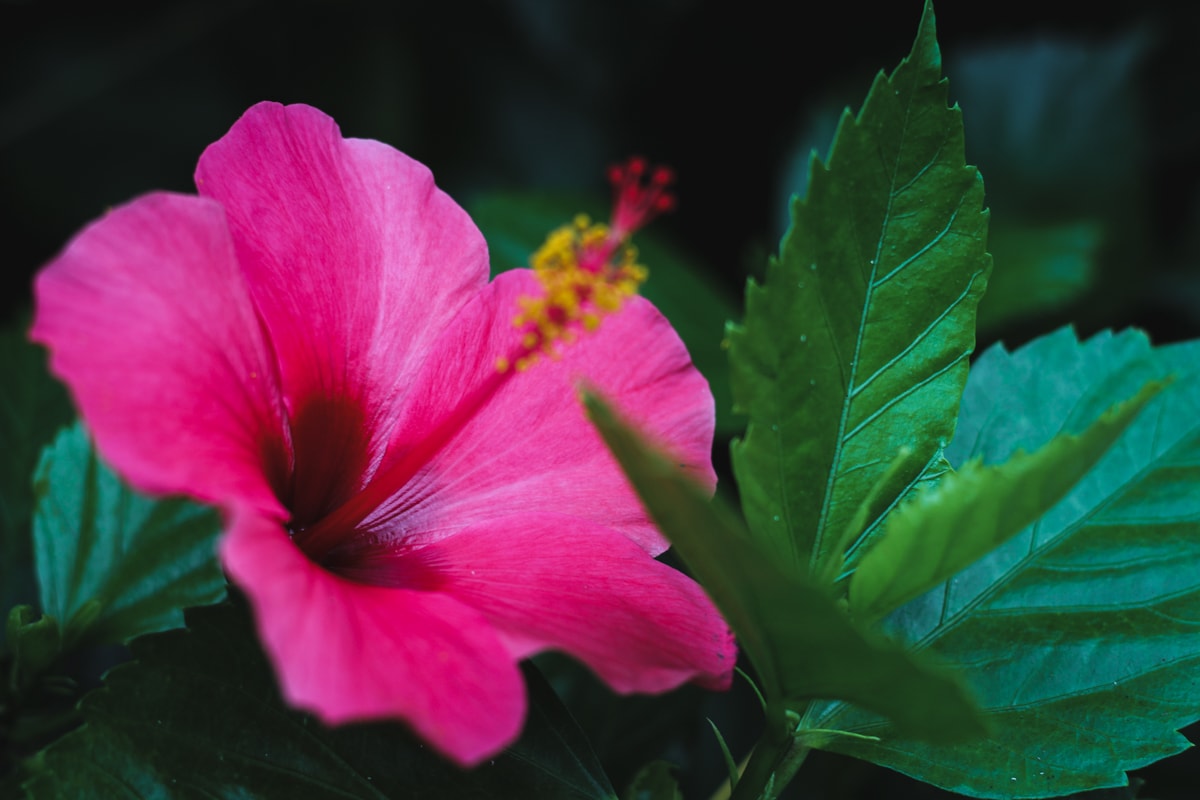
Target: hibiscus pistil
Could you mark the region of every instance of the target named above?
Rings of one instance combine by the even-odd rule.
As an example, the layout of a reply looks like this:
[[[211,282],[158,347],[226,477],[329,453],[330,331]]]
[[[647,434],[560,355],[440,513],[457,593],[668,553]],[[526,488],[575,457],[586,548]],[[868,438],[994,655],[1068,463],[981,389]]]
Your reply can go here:
[[[543,355],[556,356],[559,347],[574,340],[582,332],[595,332],[604,316],[617,311],[627,299],[635,295],[648,276],[648,269],[638,262],[638,252],[630,237],[658,215],[673,208],[676,201],[668,189],[674,179],[672,171],[662,166],[649,170],[645,160],[637,157],[609,169],[609,178],[615,190],[611,225],[594,222],[586,214],[577,215],[572,222],[553,231],[529,261],[542,290],[538,295],[521,297],[514,324],[523,334],[516,358],[501,357],[496,368],[503,373],[511,366],[522,372]]]

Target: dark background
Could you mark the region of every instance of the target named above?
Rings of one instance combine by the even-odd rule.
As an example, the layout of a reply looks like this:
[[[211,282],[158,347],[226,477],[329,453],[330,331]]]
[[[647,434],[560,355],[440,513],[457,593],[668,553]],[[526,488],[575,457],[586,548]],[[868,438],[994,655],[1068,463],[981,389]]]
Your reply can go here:
[[[429,164],[442,187],[462,202],[499,189],[565,189],[604,192],[603,167],[634,152],[671,165],[678,171],[679,209],[657,226],[737,296],[747,273],[758,272],[782,229],[786,196],[803,185],[802,155],[828,146],[830,112],[860,104],[875,71],[893,68],[910,47],[922,9],[919,0],[869,3],[799,3],[606,0],[592,3],[521,0],[469,3],[203,2],[69,3],[0,1],[0,229],[3,245],[0,314],[9,320],[27,308],[30,277],[78,228],[110,207],[156,187],[189,192],[195,159],[251,104],[263,99],[311,103],[337,118],[345,135],[381,139]],[[966,3],[943,0],[937,21],[953,98],[965,107],[968,158],[982,168],[993,213],[1004,220],[1091,220],[1103,233],[1089,290],[1053,310],[984,332],[1013,344],[1070,320],[1083,332],[1138,323],[1160,341],[1200,335],[1200,6],[1182,2]],[[942,794],[867,765],[817,753],[802,773],[807,797],[938,797]],[[701,711],[721,717],[736,751],[755,735],[754,700],[741,695],[721,707],[688,694],[676,701],[678,730],[644,721],[648,739],[678,761]],[[581,688],[572,700],[619,786],[637,764],[662,753],[631,749],[611,728],[614,707]],[[1200,763],[1184,756],[1144,771],[1148,797],[1196,798]],[[686,764],[692,796],[707,796],[721,770],[717,760]],[[625,705],[633,720],[645,705]]]

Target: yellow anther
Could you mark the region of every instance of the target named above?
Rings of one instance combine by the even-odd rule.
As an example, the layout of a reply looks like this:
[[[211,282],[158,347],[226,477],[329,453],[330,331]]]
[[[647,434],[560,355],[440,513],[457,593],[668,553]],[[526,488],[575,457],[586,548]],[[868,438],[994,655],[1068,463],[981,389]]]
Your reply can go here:
[[[630,244],[616,239],[608,225],[593,222],[583,214],[576,216],[570,225],[561,227],[550,233],[545,242],[531,257],[531,264],[542,289],[540,296],[525,296],[519,299],[519,312],[514,319],[515,326],[526,330],[520,344],[527,354],[556,354],[556,345],[572,341],[578,331],[592,331],[598,328],[604,315],[618,310],[626,299],[634,295],[647,276],[646,268],[636,263],[637,252]],[[517,370],[526,368],[532,361],[528,355],[517,360]]]
[[[634,159],[608,172],[615,189],[612,225],[594,222],[587,214],[578,214],[567,224],[551,232],[529,261],[539,285],[538,293],[519,297],[513,323],[522,333],[513,353],[497,361],[497,370],[525,371],[541,357],[558,358],[561,346],[570,343],[582,333],[594,332],[602,323],[604,316],[618,311],[648,277],[647,269],[638,262],[638,251],[629,241],[629,236],[652,218],[674,206],[674,199],[667,189],[674,177],[668,168],[649,169],[644,159]]]

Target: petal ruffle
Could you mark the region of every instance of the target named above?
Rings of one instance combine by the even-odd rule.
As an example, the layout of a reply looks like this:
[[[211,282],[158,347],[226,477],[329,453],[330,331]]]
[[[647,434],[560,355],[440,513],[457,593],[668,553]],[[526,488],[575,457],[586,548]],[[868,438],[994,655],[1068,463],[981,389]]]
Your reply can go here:
[[[49,347],[52,370],[70,386],[81,412],[106,459],[137,487],[151,492],[180,493],[213,502],[234,499],[280,514],[268,482],[285,468],[277,376],[252,303],[247,294],[221,208],[208,199],[156,192],[113,210],[81,231],[35,280],[36,316],[31,337]]]
[[[582,382],[595,388],[710,489],[716,483],[710,460],[715,417],[712,395],[671,325],[650,303],[638,297],[604,321],[598,330],[565,347],[560,359],[543,359],[523,372],[497,373],[496,358],[510,354],[519,334],[512,324],[518,297],[538,290],[530,271],[516,270],[499,275],[475,303],[465,308],[437,344],[415,384],[378,479],[392,494],[369,523],[383,535],[398,525],[408,541],[436,541],[462,529],[510,514],[538,513],[548,508],[622,531],[654,555],[667,546],[586,416],[577,392]]]
[[[306,559],[279,524],[248,511],[237,511],[221,547],[222,559],[232,579],[245,591],[253,606],[261,639],[275,667],[283,695],[290,704],[312,711],[328,724],[383,718],[400,718],[444,754],[469,767],[496,753],[518,737],[526,707],[523,680],[512,656],[482,613],[444,593],[361,585],[334,576]]]
[[[728,688],[737,656],[731,631],[700,587],[681,572],[657,561],[619,533],[579,519],[550,514],[506,518],[463,531],[414,555],[439,577],[438,589],[480,610],[503,633],[515,657],[522,658],[545,649],[560,649],[584,662],[614,689],[623,692],[662,692],[690,680],[718,690]]]
[[[343,139],[334,120],[310,106],[261,103],[248,110],[226,135],[206,149],[195,172],[199,192],[220,202],[227,212],[237,255],[276,350],[293,431],[297,470],[289,505],[298,520],[312,521],[356,491],[363,476],[369,475],[416,372],[438,333],[487,282],[488,260],[484,239],[465,212],[435,186],[428,168],[386,145],[370,140]]]

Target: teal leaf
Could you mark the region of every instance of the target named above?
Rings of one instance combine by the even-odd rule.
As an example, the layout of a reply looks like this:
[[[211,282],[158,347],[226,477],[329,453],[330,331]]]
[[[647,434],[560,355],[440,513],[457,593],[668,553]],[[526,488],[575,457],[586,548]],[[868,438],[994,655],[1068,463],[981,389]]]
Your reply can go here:
[[[875,488],[886,502],[872,514],[858,541],[850,543],[850,561],[875,532],[887,509],[922,481],[935,479],[944,469],[940,451],[950,439],[974,341],[976,309],[991,265],[985,249],[987,221],[980,174],[964,162],[961,114],[948,106],[932,10],[928,4],[912,52],[890,76],[878,75],[858,116],[844,112],[826,162],[812,157],[807,196],[792,203],[792,225],[768,267],[765,284],[748,283],[744,323],[728,329],[735,407],[749,415],[748,433],[733,446],[733,463],[749,528],[778,564],[794,575],[820,571],[841,556],[841,540],[865,497]],[[912,452],[902,467],[887,475],[897,454]]]
[[[1153,348],[1141,332],[1103,333],[1081,344],[1070,330],[1062,330],[1013,352],[991,347],[974,365],[963,399],[957,437],[946,452],[952,463],[1006,461],[1019,450],[1035,451],[1063,433],[1080,433],[1115,402],[1162,375],[1175,375],[1175,381],[1150,402],[1098,464],[1056,505],[1015,537],[940,586],[904,606],[884,622],[891,633],[962,668],[988,714],[993,736],[973,743],[935,746],[892,733],[880,717],[836,703],[814,710],[807,724],[881,736],[879,743],[837,738],[827,748],[868,759],[953,791],[980,797],[1049,797],[1127,783],[1126,773],[1189,747],[1178,729],[1200,719],[1200,516],[1200,341]]]
[[[888,517],[883,534],[857,565],[849,584],[849,602],[853,617],[867,624],[947,580],[1021,531],[1060,501],[1074,484],[1097,463],[1142,409],[1164,386],[1152,381],[1134,397],[1111,408],[1081,434],[1062,433],[1031,454],[1020,450],[1002,464],[986,465],[978,458],[968,461],[959,471],[947,473],[937,484],[922,490]]]
[[[927,658],[909,654],[894,643],[854,626],[826,591],[811,580],[785,573],[763,552],[719,499],[710,503],[704,492],[661,455],[655,453],[638,433],[614,415],[602,399],[588,393],[584,399],[590,417],[657,524],[728,621],[759,674],[768,706],[768,722],[785,707],[799,706],[814,698],[844,698],[884,714],[913,735],[940,739],[969,737],[985,731],[972,701],[958,679]]]
[[[670,321],[686,345],[697,368],[708,380],[716,402],[718,435],[731,435],[741,431],[743,424],[732,412],[733,403],[729,388],[729,365],[721,344],[724,322],[736,315],[736,306],[727,293],[710,275],[708,270],[657,234],[653,227],[634,236],[641,262],[648,267],[650,274],[642,292]],[[587,213],[597,220],[606,219],[608,212],[600,202],[586,196],[521,193],[482,195],[469,205],[469,211],[487,238],[494,272],[528,265],[530,257],[543,243],[550,232],[570,222],[576,214]]]
[[[80,707],[86,724],[40,753],[26,765],[32,776],[25,786],[30,798],[235,798],[245,800],[300,797],[308,799],[465,798],[492,800],[526,797],[550,800],[612,800],[615,796],[576,726],[544,680],[531,668],[526,671],[531,707],[522,738],[509,749],[474,771],[465,771],[435,755],[398,723],[376,723],[327,728],[312,717],[284,707],[245,609],[224,604],[187,611],[188,628],[139,638],[131,645],[136,661],[116,668],[106,676],[103,688],[86,696]]]
[[[73,416],[66,392],[47,372],[44,350],[27,342],[23,326],[0,331],[0,371],[5,377],[0,383],[0,536],[0,609],[34,599],[31,538],[31,526],[33,503],[33,474],[41,450]]]
[[[35,479],[36,506],[33,526],[36,566],[43,610],[61,621],[66,648],[85,640],[91,642],[122,642],[141,634],[182,625],[183,607],[217,601],[225,592],[225,581],[216,560],[215,543],[221,523],[216,512],[180,499],[153,500],[135,493],[99,460],[82,424],[64,430],[44,452]]]

